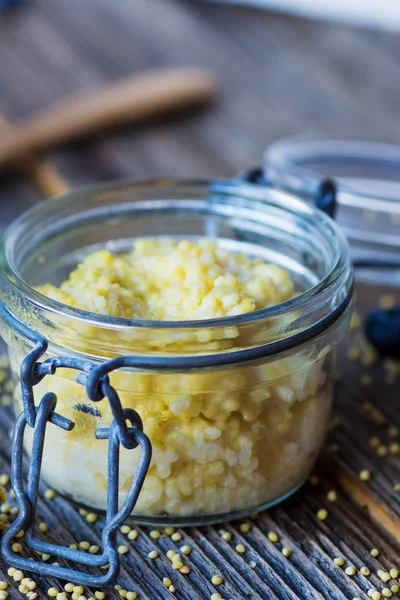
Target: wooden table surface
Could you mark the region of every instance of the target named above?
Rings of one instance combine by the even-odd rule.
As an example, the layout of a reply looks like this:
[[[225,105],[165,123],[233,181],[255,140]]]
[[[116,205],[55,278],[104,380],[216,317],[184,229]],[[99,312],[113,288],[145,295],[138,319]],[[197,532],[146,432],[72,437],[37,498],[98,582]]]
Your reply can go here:
[[[352,132],[378,139],[396,140],[400,133],[399,106],[400,48],[398,36],[309,22],[237,7],[226,7],[188,0],[117,0],[32,0],[19,10],[0,17],[0,108],[14,121],[70,94],[155,66],[198,63],[213,68],[219,80],[219,96],[214,105],[200,112],[91,140],[51,152],[52,159],[73,186],[126,176],[135,178],[228,176],[258,163],[265,148],[275,138],[304,131]],[[382,365],[365,366],[347,358],[364,345],[358,331],[353,332],[340,352],[341,377],[336,394],[335,426],[318,469],[321,482],[316,486],[307,485],[287,502],[253,520],[251,531],[243,534],[235,523],[224,527],[234,535],[230,544],[220,539],[218,527],[182,530],[183,540],[194,547],[186,562],[193,569],[187,577],[171,570],[164,552],[180,546],[164,535],[157,542],[149,537],[147,528],[138,528],[140,535],[134,543],[121,536],[131,551],[122,558],[121,585],[137,592],[140,599],[156,600],[166,598],[206,600],[218,590],[223,599],[365,599],[371,586],[379,590],[386,586],[375,576],[378,569],[400,568],[400,495],[393,487],[400,482],[400,464],[391,426],[400,424],[398,412],[398,386],[387,383]],[[91,527],[66,500],[57,497],[54,501],[42,500],[39,514],[51,527],[50,540],[66,544],[86,538],[96,544],[102,524],[101,519]],[[40,194],[20,172],[3,174],[0,181],[0,228],[4,228],[19,212],[40,199]],[[10,413],[6,407],[0,413],[2,472],[8,473]],[[362,313],[375,305],[381,290],[359,289]],[[353,578],[331,560],[340,555],[358,570]],[[38,580],[38,598],[47,598],[46,590],[56,582]],[[171,577],[176,588],[174,596],[161,584],[163,576]],[[321,506],[329,509],[329,518],[322,523],[315,515]],[[371,470],[371,480],[362,483],[357,474],[363,469]],[[219,572],[225,581],[218,589],[209,580]],[[371,387],[361,386],[361,377],[371,373],[374,381]],[[271,543],[265,535],[272,529],[280,536],[278,544]],[[9,598],[22,598],[15,584],[10,582]],[[325,495],[332,489],[337,491],[338,500],[330,504]],[[384,450],[371,447],[369,439],[377,435]],[[161,557],[152,562],[146,554],[157,547]],[[284,544],[294,550],[289,560],[281,555]],[[240,556],[234,549],[238,542],[245,544],[247,552]],[[360,574],[361,565],[369,566],[372,576]],[[106,598],[119,598],[118,591],[106,590]],[[375,547],[381,551],[377,558],[371,557],[370,550]],[[2,564],[3,579],[10,581]]]

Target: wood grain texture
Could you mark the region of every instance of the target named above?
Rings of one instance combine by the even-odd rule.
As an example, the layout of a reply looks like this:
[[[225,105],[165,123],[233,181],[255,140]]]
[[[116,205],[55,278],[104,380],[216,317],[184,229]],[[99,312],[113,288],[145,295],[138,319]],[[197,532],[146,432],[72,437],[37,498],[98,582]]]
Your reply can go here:
[[[321,130],[351,132],[377,139],[398,140],[400,133],[398,116],[400,64],[398,36],[303,21],[236,7],[223,7],[190,0],[148,0],[144,2],[97,0],[31,0],[22,8],[0,19],[0,104],[13,121],[27,116],[69,96],[147,69],[179,65],[201,64],[216,71],[221,92],[218,103],[201,112],[104,136],[53,152],[50,158],[71,185],[76,186],[113,178],[190,177],[228,176],[259,163],[266,145],[281,135]],[[235,522],[224,526],[234,537],[228,544],[219,537],[220,526],[185,530],[178,545],[165,536],[153,541],[147,528],[141,528],[138,540],[130,543],[121,534],[119,543],[127,543],[131,551],[122,558],[121,585],[137,591],[141,599],[207,600],[217,590],[224,599],[295,600],[348,600],[359,597],[365,600],[369,588],[383,589],[375,571],[400,565],[400,550],[390,535],[391,523],[400,517],[400,494],[393,489],[400,480],[400,455],[393,454],[380,458],[368,442],[378,434],[385,446],[396,440],[388,435],[389,424],[400,424],[398,412],[398,386],[387,385],[381,366],[366,367],[347,359],[345,344],[340,351],[340,380],[337,387],[335,416],[336,424],[326,445],[326,456],[340,466],[339,474],[321,462],[317,470],[320,480],[318,487],[307,485],[291,499],[253,520],[251,532],[241,533]],[[67,544],[85,539],[98,544],[102,521],[90,526],[69,502],[59,497],[51,502],[41,498],[39,514],[52,527],[48,535],[53,542]],[[22,173],[3,175],[0,181],[0,229],[41,197]],[[194,546],[187,561],[193,572],[187,577],[173,571],[164,556],[166,549],[179,547],[184,541]],[[376,524],[362,505],[368,503],[343,483],[342,470],[354,485],[368,494],[389,517],[384,523],[378,514]],[[2,471],[8,473],[10,410],[0,409]],[[373,575],[349,577],[332,562],[338,555],[357,568],[367,564]],[[378,426],[362,407],[367,400],[382,411],[386,421]],[[359,292],[363,312],[376,304],[379,290]],[[40,600],[47,597],[46,590],[56,581],[37,579]],[[174,596],[162,586],[162,577],[169,576],[177,588]],[[225,583],[217,589],[209,582],[214,573],[221,573]],[[360,378],[369,372],[375,380],[370,388],[361,387]],[[326,522],[317,521],[316,511],[323,506],[330,510]],[[358,474],[363,468],[372,471],[368,483],[359,483]],[[325,497],[330,489],[337,489],[338,501],[330,504]],[[269,530],[277,531],[280,541],[275,545],[267,540]],[[289,561],[280,554],[283,544],[294,550]],[[146,554],[153,549],[160,550],[160,558],[152,562]],[[241,541],[248,551],[241,556],[233,549]],[[21,594],[10,585],[9,598],[21,600]],[[359,344],[357,331],[347,340],[347,345]],[[376,559],[370,556],[372,546],[382,551]],[[119,598],[116,590],[107,590],[107,598]],[[4,565],[0,565],[1,577],[7,579]]]
[[[185,69],[156,69],[142,75],[125,79],[89,92],[73,96],[54,106],[50,106],[29,118],[20,120],[5,130],[0,140],[0,168],[4,168],[22,160],[27,155],[57,145],[120,127],[156,120],[177,113],[203,106],[210,102],[216,92],[216,82],[211,72],[197,68]]]
[[[37,187],[38,191],[42,194],[44,198],[50,197],[65,193],[70,189],[68,184],[58,172],[56,168],[47,160],[42,159],[40,160],[33,155],[28,156],[24,155],[22,160],[18,166],[33,182]],[[14,127],[0,111],[0,133],[8,132]]]

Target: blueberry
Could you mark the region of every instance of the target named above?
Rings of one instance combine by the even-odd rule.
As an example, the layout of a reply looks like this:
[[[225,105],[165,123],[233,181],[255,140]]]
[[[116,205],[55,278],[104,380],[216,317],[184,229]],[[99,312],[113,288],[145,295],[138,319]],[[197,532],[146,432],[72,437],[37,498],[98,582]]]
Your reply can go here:
[[[10,9],[19,5],[23,3],[25,1],[23,0],[0,0],[0,11],[3,10]]]
[[[396,307],[391,309],[384,309],[378,308],[373,310],[369,316],[366,323],[366,334],[368,339],[381,355],[396,358],[400,358],[400,307]]]

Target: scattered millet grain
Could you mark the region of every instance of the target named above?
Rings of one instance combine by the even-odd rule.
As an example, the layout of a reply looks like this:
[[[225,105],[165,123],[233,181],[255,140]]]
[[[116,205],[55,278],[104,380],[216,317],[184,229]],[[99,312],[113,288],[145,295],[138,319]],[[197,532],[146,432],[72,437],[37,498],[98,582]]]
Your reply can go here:
[[[337,566],[341,567],[344,566],[345,562],[345,560],[344,559],[340,557],[336,557],[335,559],[334,557],[334,562]]]
[[[328,511],[325,509],[319,509],[317,512],[317,518],[321,521],[323,521],[327,519],[328,515]]]

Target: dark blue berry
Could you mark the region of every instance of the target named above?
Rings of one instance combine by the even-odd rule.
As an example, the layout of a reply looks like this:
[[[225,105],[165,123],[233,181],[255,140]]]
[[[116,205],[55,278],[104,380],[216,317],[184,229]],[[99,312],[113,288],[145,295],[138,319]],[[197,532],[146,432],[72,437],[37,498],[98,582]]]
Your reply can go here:
[[[383,356],[398,358],[400,357],[400,307],[396,307],[391,309],[384,309],[378,308],[373,310],[369,316],[366,323],[366,334],[368,339],[379,353]]]
[[[0,11],[3,10],[5,10],[13,8],[23,3],[25,1],[23,0],[0,0]]]

